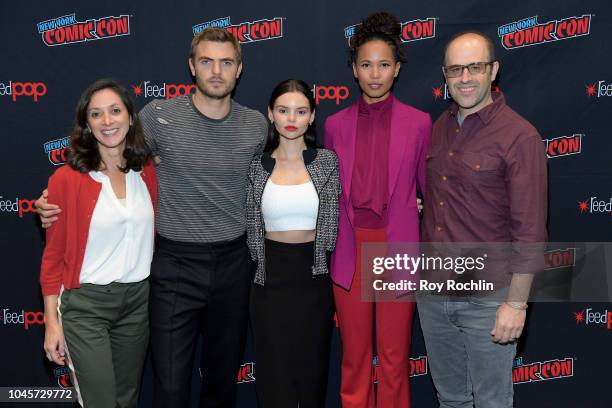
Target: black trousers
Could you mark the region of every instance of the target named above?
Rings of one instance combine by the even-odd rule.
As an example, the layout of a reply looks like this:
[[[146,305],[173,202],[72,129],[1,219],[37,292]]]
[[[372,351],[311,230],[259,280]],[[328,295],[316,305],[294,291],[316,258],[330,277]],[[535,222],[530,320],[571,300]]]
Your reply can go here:
[[[250,310],[256,353],[256,388],[259,408],[297,408],[320,408],[325,406],[334,306],[331,280],[328,274],[313,277],[311,268],[314,258],[313,243],[289,244],[266,240],[266,277],[265,286],[253,284]]]
[[[150,314],[151,352],[154,371],[154,402],[156,407],[189,407],[195,349],[199,334],[203,335],[202,359],[201,364],[203,380],[199,406],[209,408],[217,407],[232,408],[236,405],[236,377],[243,355],[248,322],[249,293],[254,271],[244,236],[232,241],[209,244],[195,244],[172,241],[158,235],[151,271]]]

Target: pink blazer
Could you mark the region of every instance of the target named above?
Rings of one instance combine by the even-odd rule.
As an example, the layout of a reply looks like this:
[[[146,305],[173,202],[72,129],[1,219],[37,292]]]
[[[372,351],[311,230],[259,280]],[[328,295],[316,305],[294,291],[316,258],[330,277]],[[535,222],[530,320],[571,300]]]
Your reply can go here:
[[[429,115],[393,98],[389,148],[388,183],[389,200],[388,205],[388,222],[386,233],[389,242],[419,242],[419,223],[416,202],[416,194],[417,182],[420,191],[425,194],[425,161],[432,129],[432,123]],[[358,101],[326,119],[325,126],[325,147],[336,152],[339,162],[339,172],[342,188],[342,193],[339,203],[339,221],[336,248],[331,261],[331,276],[335,283],[349,290],[354,276],[356,248],[353,227],[354,214],[350,194],[355,152],[358,114]]]

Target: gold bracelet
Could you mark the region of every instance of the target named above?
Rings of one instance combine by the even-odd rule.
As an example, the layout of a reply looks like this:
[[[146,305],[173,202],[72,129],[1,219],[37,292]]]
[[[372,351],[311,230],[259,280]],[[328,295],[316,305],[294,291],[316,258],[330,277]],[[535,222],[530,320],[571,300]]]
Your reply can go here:
[[[505,301],[504,303],[508,305],[510,307],[517,310],[525,310],[529,307],[528,306],[526,302],[513,302]]]

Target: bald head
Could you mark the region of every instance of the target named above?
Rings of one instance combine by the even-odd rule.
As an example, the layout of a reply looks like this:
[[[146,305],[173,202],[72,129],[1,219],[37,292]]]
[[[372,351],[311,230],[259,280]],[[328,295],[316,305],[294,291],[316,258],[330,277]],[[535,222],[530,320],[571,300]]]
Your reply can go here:
[[[455,35],[450,39],[445,48],[444,65],[448,65],[448,54],[451,49],[461,48],[462,49],[466,47],[474,50],[480,48],[481,48],[485,51],[486,61],[495,61],[495,48],[491,39],[486,35],[476,31],[465,31]]]

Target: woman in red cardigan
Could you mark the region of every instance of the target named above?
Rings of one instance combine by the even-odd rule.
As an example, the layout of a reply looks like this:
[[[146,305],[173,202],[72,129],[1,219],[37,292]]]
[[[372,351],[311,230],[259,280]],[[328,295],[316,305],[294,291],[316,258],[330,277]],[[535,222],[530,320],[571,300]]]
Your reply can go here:
[[[154,229],[154,210],[157,200],[157,183],[150,152],[145,143],[139,121],[126,89],[111,80],[99,80],[86,89],[78,102],[67,165],[59,169],[50,177],[48,187],[49,200],[59,205],[63,214],[47,231],[40,278],[45,308],[45,336],[44,347],[47,358],[57,364],[69,366],[80,404],[89,407],[137,407],[143,365],[148,343],[148,279],[153,249]]]
[[[369,408],[375,406],[373,378],[373,344],[375,335],[378,364],[377,407],[391,408],[410,407],[409,376],[408,371],[412,321],[415,307],[414,302],[398,301],[392,293],[393,301],[369,302],[370,294],[365,286],[362,299],[361,254],[363,243],[374,242],[390,243],[418,242],[418,214],[416,202],[416,190],[425,191],[424,180],[425,157],[431,132],[431,121],[428,115],[395,99],[391,90],[405,56],[399,39],[400,23],[395,17],[387,13],[377,13],[365,18],[351,42],[350,52],[353,71],[362,92],[361,97],[352,105],[327,119],[325,127],[325,145],[337,153],[343,194],[340,198],[339,223],[336,249],[332,257],[331,270],[339,327],[343,346],[341,396],[342,408]]]

